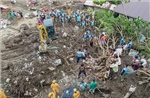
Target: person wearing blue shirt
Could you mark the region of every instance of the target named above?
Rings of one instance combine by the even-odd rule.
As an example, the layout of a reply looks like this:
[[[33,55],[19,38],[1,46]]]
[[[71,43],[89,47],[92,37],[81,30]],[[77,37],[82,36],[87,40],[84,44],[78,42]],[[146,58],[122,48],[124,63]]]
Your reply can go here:
[[[80,23],[81,22],[81,18],[78,14],[77,19],[77,23]]]
[[[94,25],[94,21],[91,21],[90,24],[93,28]]]
[[[120,44],[120,45],[124,45],[125,42],[123,37],[121,37]]]
[[[127,65],[129,64],[125,64],[125,67],[122,69],[121,74],[121,81],[125,80],[124,79],[124,75],[131,74],[135,73],[135,72],[132,68]]]
[[[83,30],[86,25],[86,22],[84,21],[82,21],[81,25],[83,28]]]
[[[85,90],[87,87],[87,83],[86,82],[82,81],[80,85],[79,83],[79,86],[81,90]]]
[[[127,45],[128,49],[131,49],[132,45],[132,41],[130,39],[129,42]]]
[[[48,19],[50,19],[50,14],[48,12],[46,15],[47,20]]]
[[[67,18],[68,19],[68,23],[69,23],[71,19],[70,15],[67,15],[66,19]]]
[[[79,51],[77,53],[77,63],[81,60],[79,59],[84,59],[85,61],[85,56],[83,52],[82,52],[80,48]]]
[[[60,20],[61,19],[62,26],[64,27],[65,20],[64,17],[61,16]]]

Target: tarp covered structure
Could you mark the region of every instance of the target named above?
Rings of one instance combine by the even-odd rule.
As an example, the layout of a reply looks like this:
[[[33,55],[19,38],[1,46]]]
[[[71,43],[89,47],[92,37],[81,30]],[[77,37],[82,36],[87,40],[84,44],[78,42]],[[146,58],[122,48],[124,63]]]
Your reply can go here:
[[[116,12],[133,18],[138,18],[139,17],[144,20],[150,22],[150,0],[130,0],[130,2],[128,3],[124,3],[117,6],[114,10]]]

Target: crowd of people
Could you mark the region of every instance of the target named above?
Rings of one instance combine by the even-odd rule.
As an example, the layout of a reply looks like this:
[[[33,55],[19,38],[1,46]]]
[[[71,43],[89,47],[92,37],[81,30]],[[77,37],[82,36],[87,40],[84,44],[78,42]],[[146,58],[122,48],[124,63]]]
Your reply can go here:
[[[125,77],[125,75],[136,73],[135,72],[138,68],[145,67],[146,67],[147,63],[145,59],[144,58],[140,59],[139,56],[135,55],[131,63],[123,64],[122,63],[122,59],[123,55],[125,55],[131,50],[132,46],[132,40],[129,40],[126,44],[124,37],[120,37],[120,42],[117,48],[109,48],[109,52],[110,58],[108,65],[106,65],[105,70],[103,73],[103,76],[99,76],[98,79],[93,79],[93,81],[87,86],[88,85],[86,82],[82,81],[81,84],[78,85],[81,90],[89,89],[89,92],[95,93],[94,92],[98,85],[98,82],[95,81],[101,80],[105,82],[104,83],[108,80],[117,79],[117,78],[120,74],[121,81],[123,81]],[[91,16],[86,13],[81,12],[80,10],[72,11],[71,11],[69,7],[66,14],[62,8],[61,10],[57,9],[51,9],[53,10],[49,13],[47,9],[43,9],[43,14],[42,12],[40,16],[38,16],[38,24],[42,24],[44,19],[49,19],[51,18],[54,22],[61,22],[63,27],[64,25],[64,23],[70,23],[71,21],[75,21],[76,23],[81,25],[81,27],[90,26],[94,26],[94,17],[90,18],[90,17]],[[82,61],[82,63],[79,67],[78,78],[79,79],[82,74],[86,76],[85,77],[87,76],[86,71],[86,66],[87,66],[85,62],[86,62],[89,55],[90,54],[88,50],[89,50],[89,47],[85,47],[84,45],[85,40],[87,40],[89,41],[89,45],[92,49],[94,47],[93,36],[91,29],[88,29],[83,35],[83,45],[79,48],[77,52],[76,51],[77,57],[76,62],[77,64]],[[108,33],[104,32],[99,36],[100,42],[102,45],[104,47],[107,41],[107,34]],[[74,90],[74,98],[79,98],[80,94],[76,87]],[[97,62],[95,61],[91,64],[94,64],[94,67]],[[52,93],[56,95],[56,92],[54,92]],[[56,98],[54,97],[49,97],[52,98]]]
[[[143,57],[142,59],[137,55],[134,56],[131,63],[123,64],[122,63],[122,59],[123,55],[129,52],[132,47],[132,40],[129,40],[126,44],[124,37],[121,37],[120,42],[117,48],[109,48],[110,57],[108,65],[106,65],[105,70],[102,76],[99,76],[96,80],[95,78],[91,81],[89,85],[84,81],[83,81],[79,84],[78,84],[79,89],[84,91],[89,88],[89,92],[94,93],[98,86],[98,80],[102,80],[105,82],[104,83],[109,80],[116,79],[120,74],[122,82],[124,80],[125,76],[126,75],[135,73],[136,70],[143,67],[147,67],[147,63],[145,59]],[[83,29],[87,26],[91,26],[92,28],[95,24],[94,23],[94,16],[90,17],[90,15],[89,14],[85,12],[81,12],[80,10],[72,11],[71,10],[69,7],[66,12],[62,9],[57,9],[51,8],[53,9],[49,12],[50,11],[46,8],[45,7],[41,13],[41,11],[37,11],[38,15],[37,16],[37,24],[43,24],[43,21],[46,19],[52,19],[54,23],[57,22],[61,22],[63,27],[65,23],[69,23],[73,21],[80,25],[84,28]],[[77,54],[76,62],[77,64],[81,62],[82,60],[82,64],[79,66],[78,79],[80,78],[82,74],[86,76],[85,77],[87,76],[86,71],[86,64],[83,62],[86,62],[88,57],[89,57],[90,53],[88,50],[89,48],[83,45],[78,49],[79,50],[75,53]],[[57,80],[53,80],[51,86],[49,87],[53,90],[48,95],[49,98],[56,98],[57,95],[59,95],[60,85],[55,81]],[[90,48],[93,48],[94,46],[93,37],[91,29],[88,29],[83,35],[83,42],[88,39]],[[101,45],[104,47],[107,41],[107,33],[105,32],[103,32],[99,37]],[[14,10],[13,12],[9,14],[9,18],[13,20],[16,17],[23,17],[22,12],[17,12],[16,14]],[[73,98],[79,98],[80,96],[81,95],[79,90],[77,90],[78,88],[74,88]],[[95,64],[92,66],[98,66],[97,62],[95,61],[91,64]],[[124,64],[124,68],[123,66]]]
[[[55,8],[55,10],[53,7],[51,11],[48,11],[48,8],[43,8],[43,11],[42,12],[36,11],[40,14],[37,15],[37,22],[38,24],[42,24],[45,19],[51,19],[55,22],[53,23],[57,22],[61,22],[64,27],[65,22],[66,23],[68,23],[72,22],[72,21],[77,23],[84,28],[87,26],[89,26],[93,27],[94,25],[94,18],[93,14],[90,18],[90,15],[86,12],[81,12],[80,10],[72,11],[70,11],[72,10],[68,7],[67,11],[63,10],[64,9],[59,9]]]
[[[15,20],[18,19],[23,18],[23,13],[20,11],[17,12],[13,11],[11,13],[10,12],[8,17],[10,17],[7,19],[11,20]]]

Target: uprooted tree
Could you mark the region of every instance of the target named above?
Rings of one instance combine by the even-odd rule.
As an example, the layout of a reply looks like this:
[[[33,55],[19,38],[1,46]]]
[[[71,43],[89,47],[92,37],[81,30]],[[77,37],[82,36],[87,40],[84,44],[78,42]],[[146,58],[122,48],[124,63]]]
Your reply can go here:
[[[147,56],[145,57],[150,57],[150,38],[149,40],[150,34],[150,27],[149,29],[150,23],[143,20],[139,18],[135,19],[127,18],[126,16],[120,15],[117,17],[116,18],[113,11],[103,10],[99,10],[95,11],[95,21],[96,27],[98,31],[99,32],[107,32],[107,37],[108,35],[106,42],[106,47],[101,47],[102,50],[108,50],[108,47],[111,46],[114,48],[116,48],[116,45],[120,39],[120,36],[123,36],[125,38],[126,42],[127,43],[129,39],[132,39],[133,43],[133,48],[140,51],[138,52],[142,53],[140,54]],[[145,36],[145,40],[142,42],[140,42],[140,35],[144,35]],[[100,33],[98,33],[99,36]]]

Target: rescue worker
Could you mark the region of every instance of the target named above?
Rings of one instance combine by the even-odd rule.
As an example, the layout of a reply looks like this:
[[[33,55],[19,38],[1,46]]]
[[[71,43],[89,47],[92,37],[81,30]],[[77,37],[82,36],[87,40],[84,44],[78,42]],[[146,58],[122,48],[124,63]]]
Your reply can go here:
[[[63,28],[64,26],[65,20],[63,16],[62,15],[60,19],[61,21]]]
[[[5,94],[1,89],[0,92],[0,98],[7,98]]]
[[[55,94],[59,93],[59,89],[60,87],[58,83],[56,83],[56,80],[53,80],[51,86],[51,88]]]
[[[50,92],[48,95],[49,98],[56,98],[56,94],[54,92]]]
[[[67,11],[67,12],[70,17],[71,13],[70,6]]]
[[[73,98],[79,98],[80,96],[80,92],[78,91],[76,90],[78,89],[74,89],[74,91]]]
[[[80,15],[77,15],[77,23],[80,23],[81,22],[81,18]]]
[[[70,15],[67,15],[66,17],[68,21],[68,24],[71,20],[71,19]]]
[[[83,29],[84,30],[85,30],[86,22],[83,20],[81,23],[81,25]]]

